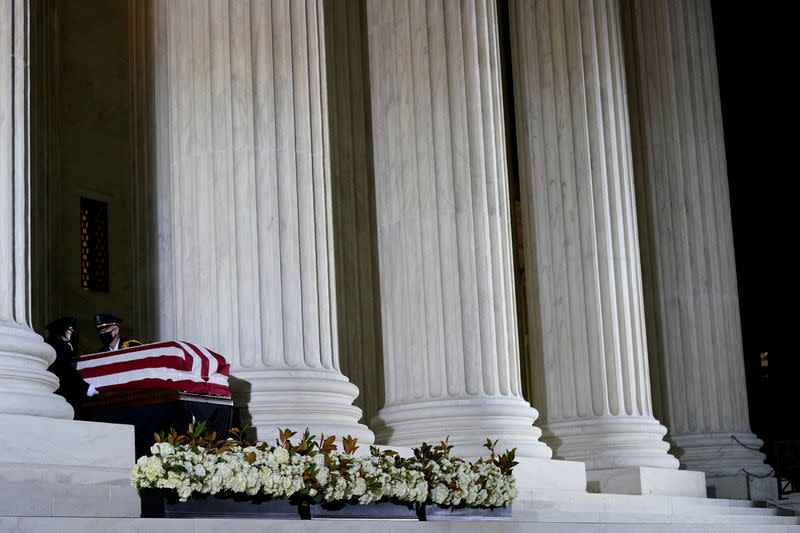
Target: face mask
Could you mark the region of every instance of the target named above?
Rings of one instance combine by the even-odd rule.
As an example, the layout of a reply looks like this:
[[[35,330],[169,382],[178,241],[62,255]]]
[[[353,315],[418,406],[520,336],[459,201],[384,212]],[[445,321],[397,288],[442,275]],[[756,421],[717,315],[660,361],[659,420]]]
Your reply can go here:
[[[111,332],[102,332],[98,335],[101,341],[104,345],[107,345],[111,343],[114,338],[114,334]]]

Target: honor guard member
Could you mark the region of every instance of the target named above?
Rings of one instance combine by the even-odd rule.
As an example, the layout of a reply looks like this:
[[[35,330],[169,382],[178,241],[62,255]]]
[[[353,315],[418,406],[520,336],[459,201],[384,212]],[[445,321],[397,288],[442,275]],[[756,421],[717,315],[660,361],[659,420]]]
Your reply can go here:
[[[94,317],[99,338],[102,344],[100,352],[104,352],[133,347],[143,345],[139,340],[123,338],[120,335],[121,331],[120,324],[124,321],[120,317],[110,314],[99,314]]]
[[[78,355],[78,337],[77,333],[78,321],[73,317],[62,317],[51,322],[45,326],[48,331],[48,337],[44,340],[56,351],[56,358],[47,370],[59,377],[59,386],[55,393],[64,397],[71,404],[82,398],[99,394],[95,388],[80,377],[74,365],[74,360]]]

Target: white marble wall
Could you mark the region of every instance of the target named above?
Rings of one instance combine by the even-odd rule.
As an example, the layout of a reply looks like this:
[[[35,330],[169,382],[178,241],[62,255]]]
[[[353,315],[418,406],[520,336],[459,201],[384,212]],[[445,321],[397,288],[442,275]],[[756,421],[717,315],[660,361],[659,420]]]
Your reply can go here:
[[[743,469],[761,476],[771,470],[757,450],[763,443],[750,433],[723,132],[710,0],[623,0],[631,108],[638,213],[640,221],[647,324],[656,411],[667,426],[682,464],[689,469],[705,471],[709,476],[734,475]]]
[[[532,425],[538,414],[521,396],[503,118],[496,6],[494,0],[439,2],[368,0],[367,5],[379,254],[386,405],[373,422],[379,442],[401,445],[417,445],[421,441],[437,441],[449,435],[459,454],[478,455],[486,438],[498,438],[502,447],[517,447],[520,457],[550,457],[550,450],[537,440],[541,431]]]
[[[358,436],[363,442],[372,442],[372,432],[357,422],[362,412],[351,404],[359,391],[339,371],[332,222],[329,138],[322,0],[262,1],[159,1],[155,3],[154,21],[157,205],[159,240],[159,336],[193,340],[220,351],[231,360],[239,401],[245,404],[261,439],[273,439],[278,427],[310,428],[317,433]]]
[[[619,10],[616,0],[514,0],[510,5],[515,96],[524,225],[531,350],[530,381],[534,404],[542,410],[545,439],[558,457],[585,462],[589,470],[645,466],[675,468],[679,465],[662,439],[666,430],[652,415],[631,155]]]
[[[74,412],[62,397],[51,394],[58,386],[57,378],[45,370],[55,358],[54,351],[31,329],[30,245],[29,128],[29,108],[28,35],[29,13],[27,0],[0,0],[0,413],[71,419]],[[9,429],[0,441],[11,436],[18,438]]]

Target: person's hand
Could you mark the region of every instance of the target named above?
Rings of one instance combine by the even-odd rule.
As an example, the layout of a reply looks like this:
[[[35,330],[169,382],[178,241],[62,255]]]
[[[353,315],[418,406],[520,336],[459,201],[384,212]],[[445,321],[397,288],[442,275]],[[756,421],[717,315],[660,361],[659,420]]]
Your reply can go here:
[[[99,394],[99,392],[93,385],[89,384],[86,393],[87,397],[91,397],[95,396]]]

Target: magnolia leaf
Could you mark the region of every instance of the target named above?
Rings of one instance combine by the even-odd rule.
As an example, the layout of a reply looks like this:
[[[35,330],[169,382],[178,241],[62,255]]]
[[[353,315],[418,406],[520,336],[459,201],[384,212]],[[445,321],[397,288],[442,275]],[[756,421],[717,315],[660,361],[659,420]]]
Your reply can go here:
[[[354,454],[359,447],[357,444],[357,439],[349,435],[344,438],[342,442],[345,453],[350,455]]]
[[[323,434],[320,438],[321,442],[320,448],[323,453],[328,453],[333,451],[337,449],[337,445],[334,443],[335,439],[334,434],[326,438],[325,439]]]
[[[297,433],[288,428],[282,430],[279,429],[279,440],[282,445],[286,448],[291,447],[290,439]]]
[[[244,460],[249,464],[253,464],[256,459],[256,453],[251,451],[244,454]]]

